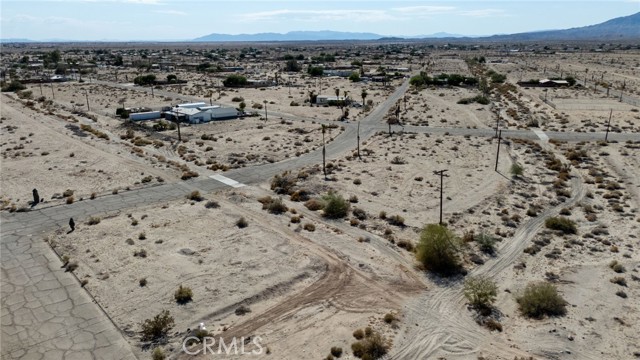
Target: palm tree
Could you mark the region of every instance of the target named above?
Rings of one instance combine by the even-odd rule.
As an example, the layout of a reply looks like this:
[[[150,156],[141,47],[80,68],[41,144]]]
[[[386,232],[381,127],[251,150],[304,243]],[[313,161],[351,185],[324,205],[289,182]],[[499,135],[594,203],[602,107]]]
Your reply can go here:
[[[315,96],[315,91],[313,90],[309,90],[308,92],[310,104],[313,104]]]
[[[362,89],[361,95],[363,104],[362,103],[363,107],[365,104],[365,100],[368,94],[366,90],[367,89]]]

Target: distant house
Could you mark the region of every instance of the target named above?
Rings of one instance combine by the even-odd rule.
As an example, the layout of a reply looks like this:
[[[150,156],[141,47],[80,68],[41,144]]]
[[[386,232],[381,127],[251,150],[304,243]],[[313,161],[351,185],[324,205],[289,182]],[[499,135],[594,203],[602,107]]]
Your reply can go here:
[[[569,86],[569,82],[565,80],[559,80],[541,79],[543,80],[539,80],[539,82],[540,86],[545,87],[556,87]]]
[[[50,81],[55,82],[66,82],[68,80],[66,76],[60,75],[54,75],[50,77]]]
[[[353,70],[349,70],[331,69],[324,69],[323,71],[323,75],[326,76],[349,77],[355,71]]]
[[[212,121],[224,120],[237,118],[239,114],[237,109],[229,107],[211,106],[201,106],[199,107],[177,107],[165,112],[165,118],[170,119],[178,119],[193,124],[206,123]]]
[[[247,82],[246,86],[249,87],[256,87],[254,88],[265,87],[274,86],[275,82],[271,80],[264,80],[248,79]]]
[[[319,105],[334,105],[338,103],[339,102],[348,101],[348,98],[337,96],[318,95],[316,98],[316,104]]]

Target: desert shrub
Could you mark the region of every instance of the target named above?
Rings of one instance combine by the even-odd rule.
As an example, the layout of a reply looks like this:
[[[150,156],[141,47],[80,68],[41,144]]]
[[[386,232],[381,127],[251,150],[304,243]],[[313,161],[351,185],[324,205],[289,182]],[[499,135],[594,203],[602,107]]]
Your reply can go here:
[[[488,328],[491,331],[498,330],[496,331],[502,332],[503,328],[501,323],[493,319],[488,319],[484,324],[484,326]]]
[[[557,230],[561,231],[566,234],[577,234],[577,228],[575,222],[565,217],[560,216],[558,217],[553,217],[545,219],[545,226],[550,229]]]
[[[402,157],[396,156],[390,161],[392,165],[393,164],[398,165],[406,164],[406,162]]]
[[[491,279],[483,277],[470,277],[465,281],[464,288],[464,295],[472,306],[477,309],[487,309],[491,307],[497,296],[497,286]]]
[[[101,221],[101,219],[99,217],[93,216],[89,218],[87,222],[88,225],[96,225],[100,223]]]
[[[343,351],[341,347],[332,347],[330,351],[332,356],[339,358],[342,356]]]
[[[161,348],[157,347],[158,348],[155,348],[152,354],[152,360],[164,360],[166,359],[166,355],[165,354]]]
[[[241,316],[251,312],[251,310],[248,306],[244,305],[240,305],[239,307],[235,309],[235,314],[239,316]]]
[[[146,286],[148,282],[146,278],[143,278],[139,280],[139,286],[142,287]]]
[[[69,197],[73,195],[75,191],[68,189],[64,191],[62,195],[64,197]]]
[[[365,211],[364,210],[357,207],[354,207],[352,211],[353,216],[359,220],[365,220],[367,219],[367,215]]]
[[[522,175],[524,170],[522,166],[516,163],[514,163],[511,165],[510,172],[513,177],[518,177]]]
[[[241,218],[237,220],[236,225],[239,228],[245,228],[249,225],[248,224],[247,220],[243,217],[241,217]]]
[[[383,319],[385,323],[390,324],[397,320],[397,317],[392,313],[386,313]]]
[[[289,194],[292,192],[292,188],[296,185],[297,177],[288,172],[286,172],[280,175],[275,175],[271,182],[271,189],[278,194]]]
[[[389,347],[385,338],[380,334],[376,332],[372,332],[370,335],[352,344],[352,349],[354,356],[364,359],[378,359],[382,357],[388,353]]]
[[[324,203],[324,207],[323,209],[324,213],[324,217],[333,219],[342,218],[348,215],[350,204],[340,195],[336,193],[330,192],[323,197]]]
[[[355,178],[357,179],[354,179],[353,184],[357,185],[361,185],[362,183],[362,182],[359,178]]]
[[[616,295],[622,298],[627,298],[628,296],[625,291],[620,290],[616,292]]]
[[[443,226],[435,224],[428,224],[422,231],[416,254],[417,259],[423,264],[426,269],[442,275],[449,275],[457,272],[460,268],[459,251],[460,241],[450,230]]]
[[[627,283],[625,278],[621,276],[617,276],[611,279],[610,278],[610,283],[611,282],[618,285],[627,287]]]
[[[281,214],[287,211],[288,209],[287,207],[282,200],[282,199],[278,198],[274,198],[268,204],[266,208],[270,213],[275,214]]]
[[[387,221],[390,225],[396,225],[394,226],[404,227],[405,225],[405,220],[402,216],[398,215],[393,215],[388,218]]]
[[[200,176],[199,175],[197,172],[189,170],[190,171],[184,171],[182,174],[181,179],[183,180],[187,180],[196,177]]]
[[[181,304],[185,304],[191,301],[193,296],[192,290],[188,287],[183,287],[181,284],[174,294],[174,297],[177,303]]]
[[[414,246],[412,242],[408,240],[400,240],[397,242],[397,246],[411,252],[412,251],[414,250]]]
[[[213,200],[209,200],[205,205],[205,208],[210,209],[219,208],[220,206],[218,202]]]
[[[157,315],[152,319],[148,319],[144,321],[141,325],[141,337],[142,341],[152,341],[157,340],[167,335],[167,334],[173,327],[175,323],[173,318],[168,310],[163,310]]]
[[[74,197],[73,196],[69,196],[68,198],[67,196],[66,203],[69,204],[73,204],[74,200]]]
[[[613,260],[609,265],[609,267],[617,273],[624,273],[626,270],[626,268],[616,260]]]
[[[496,239],[488,234],[482,233],[480,234],[474,238],[477,243],[478,243],[480,250],[484,252],[489,254],[493,254],[495,251],[495,247]]]
[[[147,256],[147,251],[144,249],[139,249],[141,250],[134,251],[134,252],[133,256],[136,257],[146,258]]]
[[[353,334],[354,338],[358,340],[363,339],[364,337],[364,331],[362,329],[358,329],[353,332]]]
[[[196,190],[194,191],[193,191],[188,195],[187,196],[188,199],[194,201],[199,201],[197,202],[204,200],[204,199],[200,193],[200,192]]]
[[[558,293],[556,287],[550,283],[542,282],[528,284],[521,296],[516,299],[521,311],[525,316],[535,318],[542,318],[544,315],[555,316],[565,315],[566,311],[567,302]]]
[[[305,207],[312,211],[316,211],[324,208],[324,203],[322,200],[315,198],[314,198],[305,202]]]
[[[303,226],[304,230],[310,231],[308,232],[311,232],[315,231],[315,225],[311,223],[307,223]]]
[[[146,238],[146,234],[145,232],[141,232],[138,236],[138,239],[141,240],[145,240]]]

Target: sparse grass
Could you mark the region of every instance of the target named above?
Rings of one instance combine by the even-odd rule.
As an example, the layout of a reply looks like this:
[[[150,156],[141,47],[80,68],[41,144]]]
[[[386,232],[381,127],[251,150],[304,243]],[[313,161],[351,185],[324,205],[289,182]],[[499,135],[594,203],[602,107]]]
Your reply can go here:
[[[178,289],[175,291],[174,296],[175,299],[178,304],[185,304],[191,301],[192,301],[193,295],[192,290],[188,287],[183,287],[181,284]]]
[[[545,315],[552,316],[560,316],[565,314],[567,302],[558,293],[556,287],[553,285],[545,282],[529,283],[520,297],[516,299],[519,305],[520,310],[525,316],[533,318],[541,318]]]

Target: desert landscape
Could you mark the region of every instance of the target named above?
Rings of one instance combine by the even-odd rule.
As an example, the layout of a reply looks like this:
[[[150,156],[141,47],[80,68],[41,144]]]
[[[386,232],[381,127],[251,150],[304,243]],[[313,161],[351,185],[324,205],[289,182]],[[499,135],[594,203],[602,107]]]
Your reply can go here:
[[[639,49],[622,45],[594,50],[591,44],[508,45],[519,50],[505,53],[503,45],[485,44],[479,47],[382,42],[378,44],[212,45],[171,44],[127,46],[114,44],[44,47],[33,45],[2,48],[3,86],[0,128],[3,238],[27,236],[55,256],[56,272],[74,277],[68,285],[96,304],[105,320],[126,341],[125,350],[138,359],[238,358],[311,359],[629,359],[640,357],[640,111]],[[20,274],[3,266],[2,358],[12,359],[38,355],[15,346],[21,331],[7,330],[41,317],[22,313],[33,302],[15,286]],[[232,109],[232,118],[201,123],[180,116],[214,108]],[[84,325],[73,331],[55,323],[56,337],[82,338]],[[78,346],[75,353],[60,352],[60,358],[89,358],[91,349]],[[3,245],[3,264],[11,263],[9,253],[25,245]],[[209,352],[231,342],[245,352]],[[152,113],[158,117],[136,120],[134,115]]]

